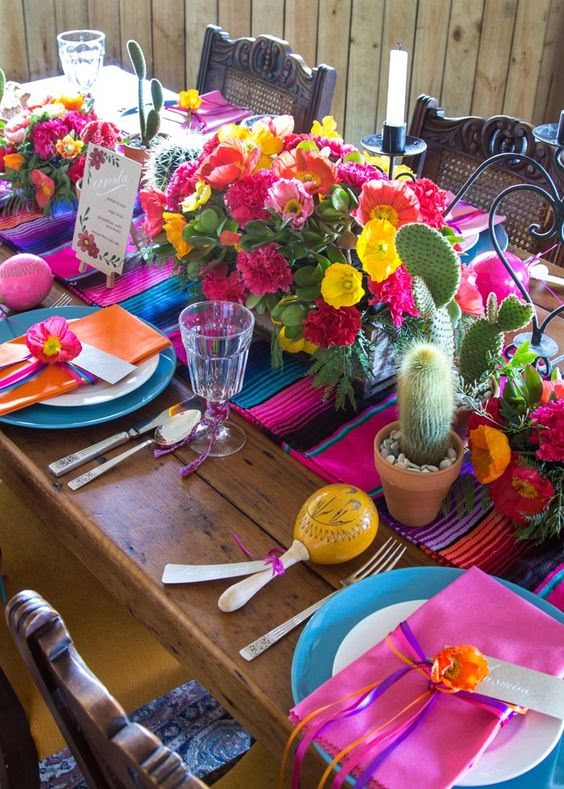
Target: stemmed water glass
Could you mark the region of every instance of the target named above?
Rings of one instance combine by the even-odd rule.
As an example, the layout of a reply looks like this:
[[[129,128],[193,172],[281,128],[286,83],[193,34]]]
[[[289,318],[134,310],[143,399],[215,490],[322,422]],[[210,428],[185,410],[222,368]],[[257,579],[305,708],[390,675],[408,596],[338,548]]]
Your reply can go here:
[[[187,360],[193,391],[206,400],[206,411],[203,419],[190,442],[190,447],[199,453],[219,457],[233,454],[242,448],[246,439],[244,431],[228,419],[228,400],[241,390],[254,326],[254,317],[251,311],[241,304],[224,301],[205,301],[190,305],[181,312],[179,321],[182,339],[187,355]]]
[[[63,69],[65,75],[75,90],[84,95],[91,94],[99,76],[103,63],[105,48],[105,33],[94,30],[75,30],[61,33],[57,35],[59,55]]]

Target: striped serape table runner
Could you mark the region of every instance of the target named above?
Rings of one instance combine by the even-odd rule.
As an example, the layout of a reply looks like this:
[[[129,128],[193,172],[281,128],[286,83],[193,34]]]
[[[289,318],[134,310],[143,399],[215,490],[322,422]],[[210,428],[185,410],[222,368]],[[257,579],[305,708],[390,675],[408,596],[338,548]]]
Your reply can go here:
[[[246,373],[244,389],[234,400],[235,407],[249,420],[265,432],[288,453],[329,482],[344,482],[358,485],[376,499],[383,519],[400,534],[419,546],[440,563],[463,568],[476,565],[487,572],[506,578],[535,591],[564,610],[564,559],[562,546],[554,544],[537,547],[516,540],[511,524],[484,504],[480,495],[476,495],[472,511],[458,511],[457,506],[425,528],[411,529],[398,524],[387,514],[373,460],[373,440],[378,429],[396,417],[396,395],[389,390],[361,403],[357,413],[350,409],[337,411],[304,374],[307,368],[301,359],[287,355],[282,370],[271,370],[269,342],[259,339],[253,345]],[[116,303],[165,332],[173,341],[181,363],[186,361],[178,329],[178,314],[187,303],[200,297],[199,285],[183,287],[172,272],[173,264],[138,265],[133,256],[112,290],[105,287],[105,275],[91,270],[79,275],[77,260],[70,246],[76,215],[68,211],[47,217],[28,211],[0,214],[0,238],[16,250],[39,254],[47,260],[57,278],[86,303],[103,307]],[[480,486],[473,480],[477,494]],[[180,374],[188,374],[182,366]]]

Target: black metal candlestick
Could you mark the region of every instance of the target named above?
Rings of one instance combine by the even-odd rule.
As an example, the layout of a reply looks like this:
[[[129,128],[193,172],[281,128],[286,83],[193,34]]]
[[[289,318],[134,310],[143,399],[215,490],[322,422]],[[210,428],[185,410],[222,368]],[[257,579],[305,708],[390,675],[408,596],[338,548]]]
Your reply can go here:
[[[401,158],[405,156],[414,156],[422,153],[426,150],[427,146],[424,140],[415,137],[407,136],[407,128],[405,123],[400,126],[392,126],[384,122],[382,129],[382,133],[368,136],[362,138],[361,143],[362,147],[372,154],[383,155],[389,158],[388,175],[391,180],[393,177],[393,172],[397,158]]]

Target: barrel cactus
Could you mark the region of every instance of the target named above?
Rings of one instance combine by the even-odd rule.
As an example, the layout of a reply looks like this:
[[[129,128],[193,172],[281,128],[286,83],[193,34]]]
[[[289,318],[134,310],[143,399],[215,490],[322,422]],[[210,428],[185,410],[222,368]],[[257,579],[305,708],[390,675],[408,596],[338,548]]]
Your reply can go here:
[[[455,314],[453,310],[454,298],[460,284],[461,272],[460,262],[456,253],[448,239],[435,229],[420,223],[410,223],[400,228],[396,236],[396,247],[400,258],[412,278],[414,300],[421,316],[429,321],[429,340],[439,346],[452,358],[454,351],[453,319]]]
[[[196,159],[201,153],[204,141],[204,136],[197,132],[183,132],[172,137],[159,139],[152,147],[150,157],[147,164],[145,177],[147,184],[159,190],[164,191],[176,169],[182,164]]]
[[[127,46],[128,53],[136,75],[138,79],[138,112],[140,128],[141,145],[148,148],[160,130],[160,115],[164,102],[162,85],[158,79],[152,79],[150,83],[150,89],[153,107],[145,114],[144,91],[144,82],[147,70],[144,54],[139,44],[133,40],[128,40]]]
[[[533,315],[533,309],[531,305],[521,301],[514,295],[507,296],[498,307],[496,295],[491,293],[488,298],[485,316],[477,320],[470,328],[464,338],[461,348],[459,366],[461,375],[465,384],[476,384],[491,367],[491,359],[499,356],[502,352],[504,340],[504,331],[516,331],[529,323]]]
[[[401,437],[400,442],[401,450],[409,460],[418,465],[430,464],[438,466],[446,454],[449,447],[451,426],[455,409],[455,387],[451,360],[442,349],[431,343],[417,343],[410,348],[403,358],[398,377],[398,394],[399,416]]]

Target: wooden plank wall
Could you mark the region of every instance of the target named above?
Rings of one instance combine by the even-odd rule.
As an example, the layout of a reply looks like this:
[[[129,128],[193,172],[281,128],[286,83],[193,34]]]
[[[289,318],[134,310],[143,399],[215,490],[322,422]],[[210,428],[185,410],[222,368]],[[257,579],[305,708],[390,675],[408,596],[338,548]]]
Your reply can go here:
[[[557,120],[564,103],[564,48],[561,44],[564,32],[564,0],[0,0],[0,63],[10,78],[22,81],[59,73],[55,33],[68,29],[88,27],[104,30],[107,36],[107,62],[129,66],[125,45],[128,38],[136,38],[145,50],[149,71],[174,90],[194,86],[205,25],[218,23],[234,36],[268,33],[286,38],[310,65],[323,61],[338,68],[338,78],[333,107],[340,129],[351,143],[380,127],[385,113],[389,49],[400,42],[409,53],[408,113],[418,95],[425,92],[438,97],[449,115],[511,114],[537,123]]]

